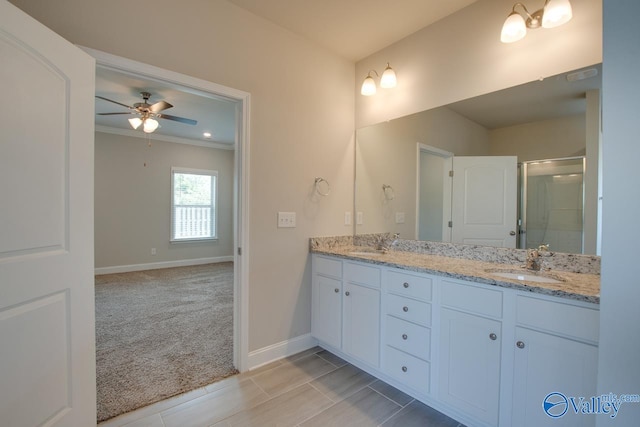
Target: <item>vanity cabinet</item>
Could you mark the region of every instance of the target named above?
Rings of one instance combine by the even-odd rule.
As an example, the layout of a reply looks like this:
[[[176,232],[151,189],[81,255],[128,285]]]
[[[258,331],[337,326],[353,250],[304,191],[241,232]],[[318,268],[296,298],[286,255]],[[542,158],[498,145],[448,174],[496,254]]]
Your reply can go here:
[[[312,269],[314,270],[312,288],[312,333],[315,338],[335,348],[340,349],[342,340],[342,261],[319,256],[314,256]]]
[[[384,305],[385,309],[383,343],[383,372],[405,385],[421,393],[426,394],[430,393],[431,371],[431,342],[432,310],[432,278],[421,275],[408,274],[397,270],[385,270],[384,281],[385,286]]]
[[[487,427],[536,426],[558,425],[559,420],[548,417],[542,409],[544,399],[549,393],[558,392],[568,397],[592,397],[596,392],[599,313],[597,305],[513,289],[314,254],[312,272],[313,279],[312,334],[321,344],[357,366],[379,377],[421,401],[467,425]],[[568,413],[560,421],[563,426],[592,426],[596,417]]]
[[[439,399],[444,402],[469,415],[490,425],[498,425],[500,392],[502,327],[502,291],[485,289],[474,284],[456,281],[442,280],[441,285],[440,333],[439,348]]]
[[[543,401],[549,393],[558,392],[568,397],[582,397],[589,398],[596,395],[597,350],[598,330],[598,311],[592,308],[560,303],[519,295],[517,301],[515,340],[513,344],[514,361],[513,384],[512,425],[527,427],[553,426],[558,425],[559,419],[553,419],[540,410]],[[567,413],[561,418],[563,426],[595,426],[596,416],[576,415],[570,406]]]
[[[380,302],[381,268],[355,262],[337,260],[320,256],[313,256],[312,309],[312,334],[318,340],[374,368],[378,368],[380,361]]]

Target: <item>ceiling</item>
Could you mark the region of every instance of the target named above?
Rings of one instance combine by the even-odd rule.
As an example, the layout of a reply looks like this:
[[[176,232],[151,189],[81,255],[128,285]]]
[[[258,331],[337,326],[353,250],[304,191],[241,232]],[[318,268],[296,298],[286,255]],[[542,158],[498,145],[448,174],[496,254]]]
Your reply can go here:
[[[356,62],[477,1],[471,0],[321,0],[227,0],[238,6],[310,40],[346,58]]]

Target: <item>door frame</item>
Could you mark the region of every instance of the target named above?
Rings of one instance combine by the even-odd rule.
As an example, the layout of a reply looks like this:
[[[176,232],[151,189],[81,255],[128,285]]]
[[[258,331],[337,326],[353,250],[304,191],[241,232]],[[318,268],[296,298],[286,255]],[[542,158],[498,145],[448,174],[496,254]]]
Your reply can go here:
[[[419,241],[420,231],[420,206],[421,184],[421,153],[425,153],[445,159],[449,162],[448,165],[451,171],[453,168],[452,162],[454,153],[435,147],[418,142],[417,145],[417,153],[416,157],[417,161],[416,170],[416,204],[415,239]],[[451,219],[452,184],[450,179],[447,191],[443,192],[443,218],[448,218],[447,224]],[[448,225],[442,224],[442,242],[451,242],[451,229]],[[447,171],[447,175],[450,173]]]
[[[96,59],[96,66],[167,83],[198,91],[216,97],[221,97],[236,102],[236,132],[234,158],[235,165],[234,180],[234,265],[233,358],[235,367],[241,372],[248,369],[248,303],[249,227],[249,159],[250,133],[250,93],[132,60],[82,46],[77,46]]]

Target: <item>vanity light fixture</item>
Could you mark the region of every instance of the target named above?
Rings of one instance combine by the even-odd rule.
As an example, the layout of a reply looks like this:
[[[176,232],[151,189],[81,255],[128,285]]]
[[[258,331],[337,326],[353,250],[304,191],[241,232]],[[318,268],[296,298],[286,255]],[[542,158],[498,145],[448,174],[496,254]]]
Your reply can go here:
[[[367,76],[364,80],[361,89],[361,94],[365,96],[370,96],[376,94],[377,90],[376,83],[371,73],[375,73],[376,76],[380,76],[379,75],[376,70],[371,69],[368,73]],[[397,82],[395,71],[390,67],[388,62],[386,67],[380,78],[380,87],[385,88],[392,88],[396,86]]]
[[[572,18],[572,9],[569,0],[546,0],[543,8],[532,13],[529,12],[524,4],[517,2],[512,8],[512,10],[505,21],[501,33],[501,41],[504,43],[510,43],[518,41],[525,37],[527,29],[548,28],[553,28],[564,24]],[[523,10],[524,14],[515,11],[518,6]]]

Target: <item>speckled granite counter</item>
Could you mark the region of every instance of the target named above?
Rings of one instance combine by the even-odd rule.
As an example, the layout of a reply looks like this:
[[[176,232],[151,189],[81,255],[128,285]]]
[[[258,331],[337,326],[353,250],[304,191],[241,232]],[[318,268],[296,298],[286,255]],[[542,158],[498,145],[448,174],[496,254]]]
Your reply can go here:
[[[600,291],[600,275],[593,273],[595,262],[599,272],[599,257],[571,255],[572,258],[579,257],[578,263],[587,263],[589,267],[580,269],[593,272],[587,273],[575,272],[575,265],[563,270],[555,268],[541,273],[562,280],[560,283],[544,283],[497,277],[487,270],[510,270],[521,271],[526,274],[531,272],[521,267],[524,263],[522,259],[523,253],[526,258],[526,250],[505,250],[501,248],[491,248],[462,245],[443,244],[447,250],[457,246],[467,251],[467,258],[459,256],[442,256],[440,248],[428,253],[423,250],[413,251],[405,249],[414,249],[410,241],[404,239],[386,253],[372,251],[372,246],[355,245],[352,237],[341,237],[339,238],[315,238],[310,240],[310,249],[312,253],[323,254],[385,266],[400,268],[405,270],[431,274],[531,292],[568,298],[593,303],[599,303]],[[499,255],[503,252],[512,255],[506,260],[488,255],[492,250]],[[555,257],[555,253],[551,252],[545,255],[547,264],[552,265],[551,259]],[[476,248],[481,252],[475,255],[472,248]],[[558,260],[568,254],[558,254]],[[486,261],[487,258],[501,261],[497,262]]]

